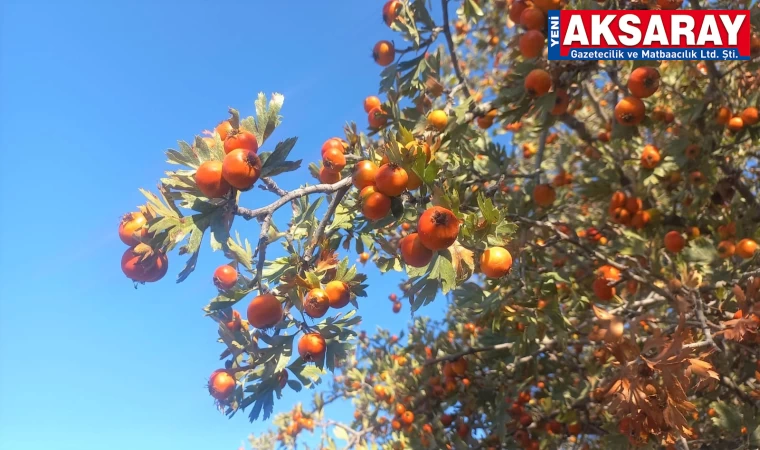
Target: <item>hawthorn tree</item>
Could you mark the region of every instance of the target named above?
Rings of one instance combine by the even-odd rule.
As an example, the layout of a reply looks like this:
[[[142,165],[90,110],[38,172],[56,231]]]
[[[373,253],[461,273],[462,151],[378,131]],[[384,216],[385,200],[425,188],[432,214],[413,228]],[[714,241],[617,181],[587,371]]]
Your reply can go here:
[[[760,331],[760,283],[758,173],[757,61],[546,61],[545,14],[550,9],[706,8],[698,1],[606,2],[540,0],[389,1],[382,5],[382,17],[396,38],[374,44],[373,58],[382,67],[379,95],[365,99],[368,127],[347,124],[341,137],[328,139],[307,169],[316,180],[289,192],[277,186],[277,175],[299,170],[302,162],[287,159],[297,139],[270,140],[281,119],[282,95],[258,95],[255,117],[241,118],[235,109],[214,129],[166,153],[175,169],[161,179],[156,193],[143,190],[148,202],[123,218],[118,234],[129,247],[122,258],[122,270],[136,283],[156,282],[167,274],[169,253],[176,248],[186,261],[176,281],[184,281],[194,270],[205,234],[229,262],[208,275],[219,291],[204,310],[217,324],[224,365],[209,377],[209,391],[227,416],[245,410],[251,420],[268,419],[283,389],[313,388],[331,371],[330,382],[305,405],[273,418],[274,431],[251,439],[253,449],[303,448],[303,433],[314,433],[322,448],[661,448],[756,448],[760,443]],[[405,333],[381,332],[371,337],[356,330],[358,302],[369,280],[350,261],[352,252],[380,269],[407,275],[399,290],[414,311],[444,295],[449,311],[440,323],[418,316]],[[331,419],[328,404],[352,401],[355,421],[346,424]],[[252,205],[256,186],[272,194],[270,204]],[[246,221],[259,224],[253,241],[238,235]],[[732,0],[709,4],[710,8],[742,8],[748,4]],[[291,221],[275,224],[274,212],[291,209]],[[759,9],[752,7],[752,28],[760,25]],[[760,50],[760,39],[752,38],[753,55]],[[402,305],[393,293],[394,311]]]

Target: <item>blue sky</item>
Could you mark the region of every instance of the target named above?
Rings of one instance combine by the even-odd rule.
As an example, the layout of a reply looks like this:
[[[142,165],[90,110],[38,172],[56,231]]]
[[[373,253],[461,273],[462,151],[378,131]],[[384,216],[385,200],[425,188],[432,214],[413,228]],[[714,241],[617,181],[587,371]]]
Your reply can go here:
[[[222,4],[200,0],[115,2],[6,0],[0,8],[0,138],[3,160],[0,166],[0,409],[0,447],[17,450],[55,448],[59,450],[120,449],[236,449],[249,433],[264,430],[266,423],[249,424],[244,415],[229,420],[217,413],[204,389],[206,376],[219,366],[215,326],[200,310],[214,294],[210,272],[225,259],[205,244],[197,270],[184,284],[172,282],[183,262],[173,253],[168,276],[161,282],[135,290],[118,268],[124,248],[116,233],[119,217],[144,201],[137,187],[154,187],[166,166],[163,151],[224,119],[229,105],[250,116],[257,92],[285,94],[284,123],[271,140],[300,136],[293,157],[316,161],[321,144],[351,119],[365,127],[364,97],[377,91],[380,68],[369,58],[374,42],[395,36],[381,21],[382,1],[332,0],[328,2],[263,1],[229,1]],[[393,314],[387,296],[400,277],[380,278],[368,267],[372,285],[361,309],[367,330],[379,325],[399,327],[399,316]],[[293,188],[304,180],[306,169],[278,179],[282,187]],[[245,205],[255,207],[271,199],[268,193],[255,191],[244,198]],[[276,411],[288,410],[303,394],[291,394],[276,405]],[[238,221],[236,228],[254,240],[259,226]],[[401,318],[409,318],[406,303]]]

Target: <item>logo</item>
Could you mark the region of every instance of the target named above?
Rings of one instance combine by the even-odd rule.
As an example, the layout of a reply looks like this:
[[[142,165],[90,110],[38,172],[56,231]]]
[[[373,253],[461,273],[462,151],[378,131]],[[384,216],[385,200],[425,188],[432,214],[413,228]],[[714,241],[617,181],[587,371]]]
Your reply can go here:
[[[748,10],[653,11],[649,10],[626,11],[588,10],[551,10],[548,15],[548,60],[750,60],[750,18]]]

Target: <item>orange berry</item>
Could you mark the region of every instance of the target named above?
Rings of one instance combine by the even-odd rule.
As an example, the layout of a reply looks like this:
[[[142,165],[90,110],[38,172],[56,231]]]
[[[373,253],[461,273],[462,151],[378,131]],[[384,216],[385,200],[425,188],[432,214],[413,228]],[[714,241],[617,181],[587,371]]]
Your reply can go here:
[[[686,241],[682,234],[677,231],[671,231],[666,234],[664,238],[664,242],[665,248],[669,251],[673,253],[678,253],[685,247]]]

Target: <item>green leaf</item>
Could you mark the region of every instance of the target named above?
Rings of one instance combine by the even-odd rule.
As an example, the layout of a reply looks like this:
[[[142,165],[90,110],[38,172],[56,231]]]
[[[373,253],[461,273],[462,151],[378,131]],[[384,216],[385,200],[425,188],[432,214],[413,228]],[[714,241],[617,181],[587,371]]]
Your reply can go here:
[[[348,436],[346,432],[343,428],[338,426],[334,426],[333,429],[333,433],[336,438],[340,440],[347,441],[348,441]]]
[[[275,167],[284,162],[292,150],[296,143],[298,138],[296,137],[292,137],[280,142],[275,146],[275,150],[271,153],[262,153],[260,157],[262,161],[262,172],[267,168]]]
[[[399,142],[400,142],[405,145],[416,140],[412,132],[406,128],[402,126],[401,126],[399,130],[399,133],[400,137]]]
[[[440,255],[439,259],[439,264],[437,265],[438,271],[438,277],[442,286],[442,293],[446,294],[456,286],[456,272],[452,262],[450,253]]]
[[[717,411],[717,416],[712,418],[713,423],[724,430],[730,432],[739,432],[743,424],[742,415],[732,406],[722,402],[717,402],[712,404],[712,407]]]
[[[284,95],[277,93],[272,94],[272,97],[267,106],[266,97],[265,93],[259,93],[258,97],[255,103],[256,110],[255,127],[255,133],[259,146],[261,147],[274,130],[281,122],[281,117],[279,113],[284,101]]]
[[[295,161],[286,161],[274,167],[270,167],[266,169],[262,169],[261,176],[272,177],[283,173],[295,171],[295,170],[299,169],[302,163],[302,160]]]
[[[477,3],[473,0],[465,0],[464,5],[464,15],[468,18],[478,17],[482,17],[484,14],[482,10]]]
[[[288,380],[288,382],[287,383],[290,388],[296,392],[300,392],[302,389],[302,384],[295,380]]]
[[[397,64],[392,64],[386,68],[381,72],[380,91],[378,92],[383,93],[388,92],[393,86],[395,82],[397,73]]]
[[[223,211],[220,207],[211,215],[210,234],[211,238],[210,241],[213,252],[214,251],[224,248],[225,243],[230,239],[229,231],[226,225]]]

